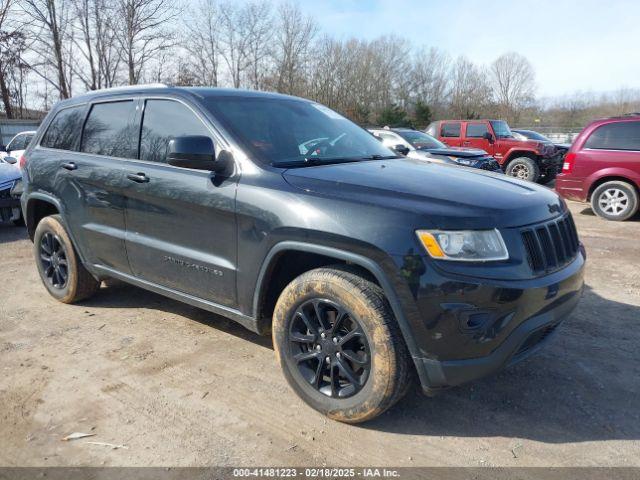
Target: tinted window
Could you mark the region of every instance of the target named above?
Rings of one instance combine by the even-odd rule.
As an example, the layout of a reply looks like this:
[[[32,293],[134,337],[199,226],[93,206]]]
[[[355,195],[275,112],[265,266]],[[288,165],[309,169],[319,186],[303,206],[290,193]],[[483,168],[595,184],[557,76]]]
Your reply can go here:
[[[596,129],[591,135],[585,144],[585,148],[600,149],[625,150],[636,150],[640,151],[640,122],[618,122],[604,125]]]
[[[394,155],[368,132],[325,106],[307,101],[264,97],[249,97],[230,96],[207,98],[207,106],[221,123],[259,160],[275,165],[290,166],[291,163],[302,166],[314,164],[310,160],[322,160],[336,162],[369,159],[373,156],[389,157]]]
[[[83,132],[81,151],[93,154],[127,158],[135,158],[135,152],[137,144],[135,140],[137,137],[134,122],[135,107],[133,101],[123,101],[119,102],[100,103],[93,106],[85,124]]]
[[[466,138],[482,138],[488,131],[486,124],[482,123],[472,123],[467,124],[466,133]]]
[[[497,138],[513,138],[512,133],[508,125],[505,121],[490,121]]]
[[[143,160],[158,162],[166,162],[168,144],[171,139],[178,136],[192,135],[211,136],[210,132],[195,114],[187,107],[179,102],[168,100],[147,100],[145,107],[141,134],[140,157]]]
[[[84,117],[84,106],[65,108],[58,112],[49,126],[40,144],[44,147],[66,150],[74,150],[76,147]]]
[[[441,137],[460,137],[461,125],[460,123],[443,123],[441,129]]]

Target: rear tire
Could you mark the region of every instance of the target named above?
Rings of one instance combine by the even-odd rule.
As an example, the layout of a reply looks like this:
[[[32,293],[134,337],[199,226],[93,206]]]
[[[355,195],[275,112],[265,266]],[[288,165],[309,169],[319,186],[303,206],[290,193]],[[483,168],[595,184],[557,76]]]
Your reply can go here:
[[[591,203],[592,209],[599,217],[614,221],[624,221],[634,216],[638,209],[639,201],[638,191],[629,183],[621,181],[610,181],[598,186],[593,192],[591,196]]]
[[[413,365],[400,331],[382,289],[374,283],[343,267],[337,266],[333,268],[319,268],[302,274],[284,289],[275,307],[272,329],[274,348],[286,379],[294,391],[311,407],[335,420],[348,423],[360,423],[378,416],[398,401],[407,391],[412,381]]]
[[[540,177],[540,169],[537,163],[534,159],[527,157],[519,157],[510,161],[507,166],[505,173],[510,176],[524,180],[533,182],[537,182]]]
[[[60,215],[53,215],[43,218],[37,225],[34,236],[34,254],[40,277],[45,287],[52,296],[63,303],[74,303],[92,296],[99,287],[99,283],[83,266],[64,227]]]

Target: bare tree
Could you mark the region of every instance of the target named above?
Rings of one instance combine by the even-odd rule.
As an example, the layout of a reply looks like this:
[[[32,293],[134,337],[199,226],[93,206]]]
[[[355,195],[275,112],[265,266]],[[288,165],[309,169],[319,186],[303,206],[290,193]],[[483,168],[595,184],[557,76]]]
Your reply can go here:
[[[72,54],[71,42],[72,34],[71,29],[70,6],[67,0],[21,0],[21,5],[27,17],[27,22],[31,41],[30,48],[38,60],[30,65],[34,72],[58,91],[61,99],[69,98],[72,93],[72,75],[70,58]],[[54,78],[47,74],[50,68],[55,72]]]
[[[243,9],[241,17],[248,27],[247,34],[247,67],[248,85],[254,89],[262,89],[264,86],[264,79],[267,74],[272,50],[271,46],[273,35],[273,18],[271,14],[271,5],[265,1],[256,1],[248,3]]]
[[[516,123],[523,108],[533,100],[535,92],[535,72],[530,62],[523,56],[513,51],[502,55],[491,64],[490,70],[494,96],[501,114],[511,122]]]
[[[486,73],[466,58],[462,56],[456,60],[451,70],[450,107],[450,115],[456,118],[476,118],[482,115],[485,111],[490,102],[491,91],[486,79]]]
[[[14,5],[14,0],[0,0],[0,93],[7,118],[14,118],[14,114],[9,83],[10,73],[19,61],[20,52],[24,49],[24,37],[21,33],[14,29],[10,29],[8,24],[9,16]]]
[[[110,87],[114,85],[121,59],[117,48],[115,27],[114,22],[115,4],[114,0],[74,0],[76,27],[79,32],[79,36],[74,38],[80,54],[73,62],[74,72],[88,90]]]
[[[216,0],[200,0],[196,7],[191,10],[191,20],[186,27],[186,35],[187,41],[185,47],[190,56],[189,67],[200,85],[207,85],[217,87],[219,83],[220,65],[220,44],[219,40],[220,18]]]
[[[449,92],[449,75],[451,66],[451,62],[449,56],[440,50],[433,47],[429,49],[424,48],[419,50],[414,56],[411,69],[409,73],[411,89],[411,97],[414,102],[421,102],[429,106],[433,113],[441,113],[446,106],[447,96]]]
[[[168,24],[178,15],[171,0],[117,0],[116,9],[117,26],[116,31],[116,37],[121,49],[127,72],[129,84],[134,85],[139,83],[146,68],[151,61],[157,60],[161,53],[166,51],[174,45],[174,35]]]
[[[278,7],[275,46],[273,54],[275,73],[274,85],[277,91],[284,93],[301,95],[305,93],[307,86],[305,72],[309,67],[309,51],[318,31],[317,25],[312,17],[304,15],[298,5],[286,0]]]

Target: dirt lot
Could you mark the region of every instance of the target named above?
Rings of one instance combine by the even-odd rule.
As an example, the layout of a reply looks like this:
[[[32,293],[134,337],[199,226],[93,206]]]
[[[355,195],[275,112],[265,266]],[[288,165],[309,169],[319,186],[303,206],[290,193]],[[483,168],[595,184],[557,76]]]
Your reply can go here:
[[[0,225],[0,466],[98,465],[177,466],[197,465],[432,466],[640,465],[640,221],[613,224],[594,217],[583,205],[571,204],[578,228],[589,253],[586,294],[577,311],[566,321],[552,343],[538,355],[494,377],[449,391],[431,400],[416,390],[390,412],[363,426],[350,426],[332,422],[305,406],[288,388],[275,362],[270,339],[257,336],[228,321],[208,313],[129,286],[103,288],[95,298],[73,307],[56,303],[39,283],[25,229]],[[95,437],[68,442],[59,441],[70,432],[93,432]],[[85,441],[105,442],[127,446],[118,450]]]

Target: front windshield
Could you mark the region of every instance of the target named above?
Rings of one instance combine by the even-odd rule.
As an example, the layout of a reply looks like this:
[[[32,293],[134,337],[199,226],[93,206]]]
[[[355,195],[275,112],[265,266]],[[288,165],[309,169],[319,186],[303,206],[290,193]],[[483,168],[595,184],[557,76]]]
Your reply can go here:
[[[495,134],[497,138],[513,138],[513,135],[508,125],[505,121],[491,121],[491,124],[494,130]]]
[[[276,166],[299,166],[321,162],[357,161],[365,159],[396,158],[395,153],[383,146],[374,136],[325,106],[301,100],[261,97],[248,97],[230,96],[228,97],[209,97],[206,104],[219,121],[254,155],[262,162]]]
[[[446,148],[446,145],[433,137],[432,136],[420,131],[412,131],[397,131],[397,133],[411,144],[415,148],[419,150],[421,149],[425,149]]]

